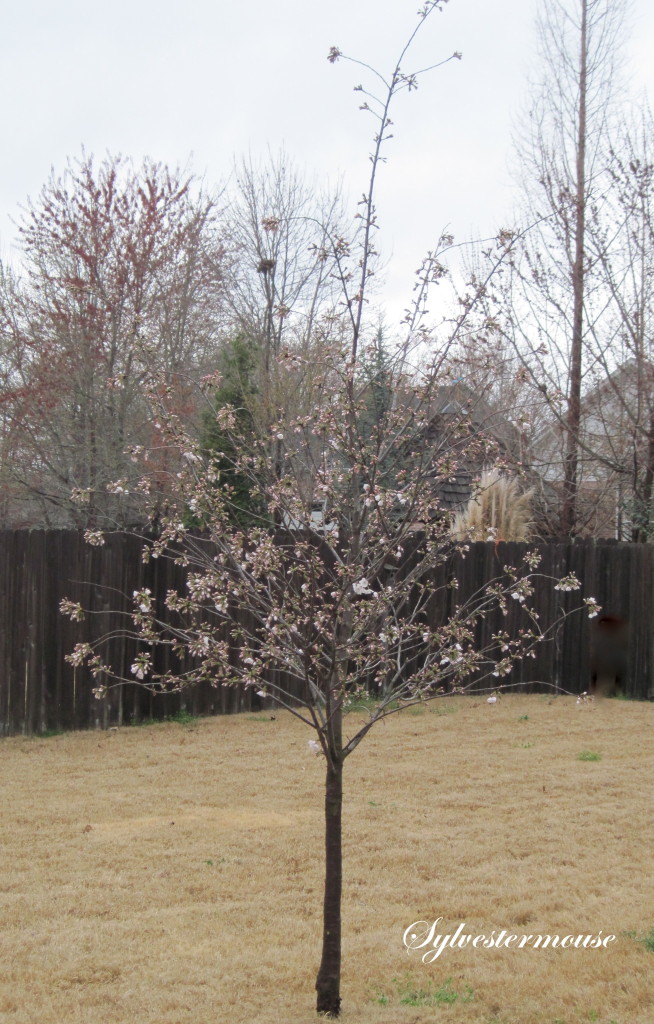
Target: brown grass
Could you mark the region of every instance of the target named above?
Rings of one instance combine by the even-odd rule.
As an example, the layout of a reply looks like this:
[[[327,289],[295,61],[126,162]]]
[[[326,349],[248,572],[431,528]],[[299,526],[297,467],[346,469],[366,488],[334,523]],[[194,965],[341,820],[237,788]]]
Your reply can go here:
[[[645,934],[654,926],[652,811],[654,706],[612,700],[589,708],[566,698],[506,696],[494,706],[475,698],[448,698],[417,713],[408,710],[377,727],[346,764],[343,1020],[347,1024],[412,1024],[456,1021],[462,1024],[651,1023],[654,1000],[654,955],[625,931]],[[322,861],[322,760],[307,752],[308,729],[280,712],[272,722],[248,715],[101,733],[72,734],[48,739],[10,739],[0,743],[2,791],[0,900],[1,934],[0,1020],[9,1024],[306,1024],[315,1020],[313,986],[320,946]],[[602,950],[448,950],[430,966],[403,950],[402,933],[412,921],[441,917],[451,930],[462,920],[471,934],[505,928],[517,933],[615,933],[617,942]],[[450,1005],[412,1006],[399,1002],[406,991],[440,987],[448,977],[461,994],[470,986],[475,998]],[[587,749],[602,753],[601,762],[582,762],[577,755]]]

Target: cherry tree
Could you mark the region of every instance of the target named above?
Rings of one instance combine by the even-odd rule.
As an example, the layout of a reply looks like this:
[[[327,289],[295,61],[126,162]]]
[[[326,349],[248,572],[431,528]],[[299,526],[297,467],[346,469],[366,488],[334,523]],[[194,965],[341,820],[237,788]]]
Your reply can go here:
[[[312,358],[310,410],[291,417],[280,407],[264,432],[242,431],[238,410],[227,405],[214,409],[218,430],[232,441],[215,460],[200,448],[169,407],[172,394],[155,378],[148,390],[173,466],[167,492],[176,498],[143,549],[145,560],[172,557],[186,568],[186,588],[169,592],[161,608],[147,589],[135,593],[130,632],[139,644],[129,680],[162,693],[200,681],[213,686],[244,686],[301,720],[310,730],[309,746],[325,764],[325,878],[322,953],[316,981],[317,1011],[336,1018],[340,1011],[343,781],[345,761],[379,722],[406,707],[485,683],[494,689],[506,682],[515,659],[528,655],[553,626],[541,625],[532,601],[539,556],[532,552],[467,601],[441,601],[453,589],[446,563],[455,546],[441,487],[469,457],[481,458],[490,441],[467,428],[465,413],[444,423],[435,414],[441,392],[443,352],[466,327],[468,309],[450,327],[446,336],[429,333],[421,323],[428,283],[442,279],[449,238],[423,262],[405,337],[387,349],[383,383],[392,400],[379,404],[371,425],[371,374],[364,372],[378,344],[376,323],[368,324],[366,298],[375,263],[376,214],[373,189],[390,123],[388,110],[399,91],[416,88],[421,76],[401,71],[408,44],[389,78],[382,78],[384,94],[366,105],[379,108],[368,189],[353,237],[328,236],[322,257],[341,289],[342,312],[332,334]],[[70,660],[91,667],[98,697],[126,679],[106,661],[102,640],[79,645]],[[302,374],[306,353],[282,346],[277,356],[290,376]],[[235,479],[250,481],[252,502],[246,522],[240,515]],[[477,623],[495,613],[500,624],[486,645],[479,646]],[[365,700],[366,720],[351,727],[346,711]],[[428,353],[414,372],[407,371],[409,355],[417,343]],[[425,3],[410,41],[442,3]],[[166,662],[180,667],[157,670],[157,650],[162,644],[170,650]],[[564,590],[579,588],[570,576],[553,584]],[[74,619],[85,613],[68,601],[63,608]],[[216,378],[204,381],[208,400],[216,392]],[[202,531],[186,529],[189,511]],[[102,544],[102,535],[94,530],[89,539]],[[330,61],[345,57],[334,47]]]

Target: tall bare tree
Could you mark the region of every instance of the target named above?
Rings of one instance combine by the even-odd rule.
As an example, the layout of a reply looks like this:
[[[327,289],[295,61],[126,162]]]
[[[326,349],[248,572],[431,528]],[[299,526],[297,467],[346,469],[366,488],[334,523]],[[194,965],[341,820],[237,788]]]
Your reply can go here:
[[[592,340],[597,382],[585,395],[582,440],[586,456],[612,485],[616,536],[641,541],[651,539],[654,521],[653,497],[654,475],[654,153],[652,145],[654,122],[647,106],[617,137],[610,164],[608,200],[601,210],[592,211],[588,229],[605,297],[606,309],[601,330]]]
[[[579,490],[582,392],[585,374],[593,362],[588,343],[603,312],[604,295],[596,288],[595,261],[589,241],[589,211],[603,203],[606,188],[620,40],[627,6],[626,0],[553,0],[539,9],[538,33],[541,79],[534,91],[532,106],[516,142],[525,190],[525,219],[532,229],[516,243],[507,304],[510,311],[505,323],[534,383],[546,399],[563,431],[560,531],[572,535],[579,527]]]
[[[319,326],[321,314],[333,311],[338,295],[325,257],[332,237],[337,234],[343,216],[339,191],[328,192],[309,181],[283,151],[262,163],[256,163],[250,158],[241,160],[234,169],[235,185],[226,218],[226,230],[231,252],[229,303],[236,330],[259,343],[265,370],[269,373],[284,343],[304,347],[310,344]]]

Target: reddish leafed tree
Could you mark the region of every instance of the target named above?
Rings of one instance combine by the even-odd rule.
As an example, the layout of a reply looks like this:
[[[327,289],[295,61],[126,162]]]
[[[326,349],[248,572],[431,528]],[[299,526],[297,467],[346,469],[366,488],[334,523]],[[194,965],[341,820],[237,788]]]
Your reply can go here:
[[[189,377],[205,369],[217,347],[224,257],[218,230],[216,199],[203,193],[193,178],[146,160],[139,169],[120,158],[108,157],[96,166],[91,156],[70,162],[61,177],[53,174],[36,200],[28,204],[19,226],[22,258],[19,274],[5,270],[0,278],[0,336],[2,340],[2,387],[3,473],[15,501],[13,519],[52,525],[128,522],[140,517],[129,483],[134,471],[128,450],[157,440],[142,393],[145,377],[155,367],[166,386],[177,394],[179,415],[189,416]],[[71,504],[72,491],[82,500]]]

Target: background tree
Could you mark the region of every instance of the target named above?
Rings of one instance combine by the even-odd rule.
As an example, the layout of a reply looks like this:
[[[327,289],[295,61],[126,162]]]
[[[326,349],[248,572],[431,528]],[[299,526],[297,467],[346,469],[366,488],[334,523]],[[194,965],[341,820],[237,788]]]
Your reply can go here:
[[[607,181],[615,82],[615,68],[627,5],[609,0],[556,0],[541,9],[538,26],[542,79],[534,94],[527,125],[516,141],[525,187],[526,221],[534,226],[515,241],[511,276],[505,280],[505,327],[533,383],[546,400],[563,433],[562,483],[560,532],[568,535],[580,529],[579,488],[581,425],[581,401],[584,379],[593,362],[589,344],[601,316],[604,296],[597,282],[595,261],[589,238],[589,211],[602,203]]]
[[[3,476],[14,495],[30,508],[28,521],[56,525],[116,522],[122,525],[140,517],[128,483],[135,470],[125,450],[132,446],[153,445],[158,428],[150,422],[142,386],[155,367],[167,387],[175,387],[179,414],[190,415],[189,375],[201,373],[214,358],[218,343],[223,275],[223,249],[218,232],[216,199],[204,194],[193,179],[148,161],[138,170],[120,158],[108,157],[96,167],[91,156],[70,163],[61,177],[54,174],[24,213],[19,232],[22,245],[22,277],[5,268],[0,276],[1,402],[4,435]],[[76,506],[70,502],[73,489],[84,499]]]
[[[385,420],[391,409],[396,397],[393,391],[397,375],[393,368],[385,339],[384,327],[380,324],[372,342],[362,354],[362,379],[367,383],[369,428],[371,432],[378,431],[383,431]]]
[[[234,169],[235,185],[226,214],[225,229],[230,248],[229,286],[227,300],[233,331],[252,339],[260,354],[261,400],[274,404],[276,391],[281,382],[275,378],[278,357],[283,348],[291,348],[307,355],[320,343],[324,332],[324,320],[333,314],[339,296],[326,257],[332,238],[337,234],[343,216],[339,191],[328,192],[303,176],[283,151],[257,165],[250,159],[242,159]]]
[[[257,434],[256,408],[259,391],[255,380],[259,367],[259,352],[254,343],[244,336],[238,336],[223,347],[218,358],[217,369],[220,381],[214,396],[211,413],[205,409],[203,417],[203,429],[200,440],[203,453],[210,460],[222,491],[230,493],[231,515],[235,523],[242,525],[255,521],[265,513],[253,492],[257,489],[251,478],[237,469],[243,445],[250,448]],[[229,430],[220,427],[220,411],[229,409],[233,429]],[[234,440],[234,432],[238,437],[238,449]],[[197,521],[195,525],[205,525]]]
[[[627,122],[612,153],[607,200],[601,210],[594,210],[588,225],[599,276],[607,299],[602,331],[593,339],[594,379],[584,402],[583,449],[597,476],[603,478],[613,500],[616,536],[644,542],[652,537],[654,464],[654,352],[652,348],[654,308],[654,156],[651,139],[654,128],[650,111],[645,107],[631,124]]]

